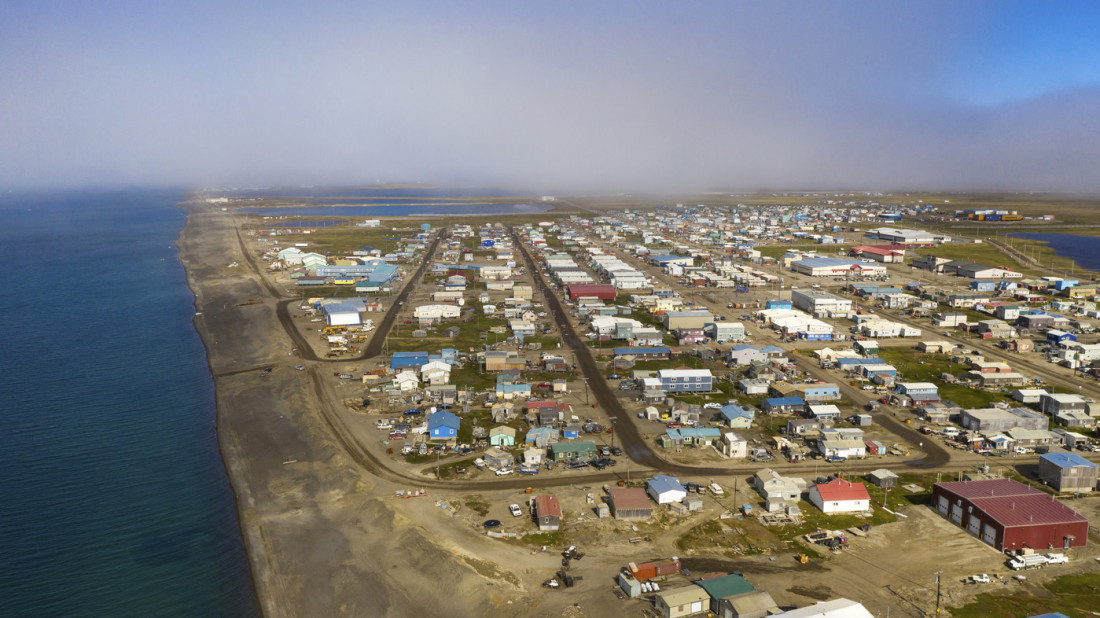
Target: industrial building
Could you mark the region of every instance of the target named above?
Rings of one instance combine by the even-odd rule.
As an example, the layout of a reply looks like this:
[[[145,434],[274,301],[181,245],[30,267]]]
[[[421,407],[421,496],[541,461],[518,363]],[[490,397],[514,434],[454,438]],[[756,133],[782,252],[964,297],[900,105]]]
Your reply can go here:
[[[567,287],[569,298],[574,301],[580,298],[597,298],[603,300],[614,300],[618,294],[615,286],[609,285],[569,285]]]
[[[1048,453],[1040,456],[1039,465],[1039,477],[1048,485],[1060,492],[1072,492],[1079,493],[1090,492],[1096,489],[1100,467],[1078,455],[1073,453]]]
[[[1087,519],[1052,496],[1010,479],[980,480],[936,483],[933,487],[932,505],[939,514],[995,548],[1004,551],[1026,549],[1043,550],[1054,548],[1083,547],[1086,543],[1089,523]]]
[[[852,311],[852,300],[828,292],[816,290],[793,290],[791,298],[792,302],[795,307],[813,315],[829,315],[841,313],[847,313]]]
[[[882,274],[886,272],[886,267],[875,263],[839,258],[819,258],[800,259],[791,263],[792,270],[799,273],[817,277],[844,275],[850,273],[859,275],[864,274]]]

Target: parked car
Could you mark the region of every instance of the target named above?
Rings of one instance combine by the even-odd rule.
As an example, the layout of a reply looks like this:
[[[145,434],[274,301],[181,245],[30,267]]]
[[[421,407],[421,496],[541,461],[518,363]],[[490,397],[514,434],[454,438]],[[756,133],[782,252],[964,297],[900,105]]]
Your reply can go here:
[[[518,517],[522,515],[522,511],[518,504],[512,504],[508,506],[510,512],[513,517]]]
[[[841,463],[847,461],[847,457],[837,456],[827,457],[826,461],[830,463]]]
[[[502,476],[510,474],[511,474],[515,471],[511,468],[502,468],[497,470],[496,470],[495,474],[498,476]]]

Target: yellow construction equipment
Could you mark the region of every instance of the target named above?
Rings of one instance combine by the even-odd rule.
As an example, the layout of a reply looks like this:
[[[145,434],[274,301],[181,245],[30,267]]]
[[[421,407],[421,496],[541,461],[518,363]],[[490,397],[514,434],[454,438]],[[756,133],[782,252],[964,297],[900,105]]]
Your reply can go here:
[[[797,555],[797,559],[800,564],[806,564],[808,561],[808,555],[804,553]]]

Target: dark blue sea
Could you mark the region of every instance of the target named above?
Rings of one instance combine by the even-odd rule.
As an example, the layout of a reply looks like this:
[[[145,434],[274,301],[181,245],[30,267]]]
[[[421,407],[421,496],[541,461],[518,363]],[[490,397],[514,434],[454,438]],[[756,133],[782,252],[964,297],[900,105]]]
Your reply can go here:
[[[254,616],[258,613],[237,520],[236,507],[216,444],[213,384],[200,340],[192,326],[193,302],[174,243],[185,219],[178,190],[0,194],[0,322],[3,326],[3,387],[0,391],[0,587],[4,616]]]
[[[1094,271],[1100,271],[1100,237],[1094,237],[1066,234],[1021,232],[1009,234],[1010,236],[1047,242],[1057,255],[1072,259],[1082,268]]]
[[[316,206],[258,209],[251,211],[258,215],[274,217],[283,216],[303,216],[307,217],[328,216],[355,217],[392,217],[430,215],[442,215],[473,216],[488,214],[534,214],[549,211],[552,206],[544,204],[493,204],[457,202],[442,204],[389,204],[341,206]]]

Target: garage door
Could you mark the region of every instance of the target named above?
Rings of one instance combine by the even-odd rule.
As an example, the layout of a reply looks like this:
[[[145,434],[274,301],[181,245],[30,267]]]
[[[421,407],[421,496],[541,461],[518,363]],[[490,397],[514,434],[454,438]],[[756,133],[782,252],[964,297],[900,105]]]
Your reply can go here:
[[[988,523],[984,525],[983,531],[982,540],[988,544],[995,547],[996,545],[996,529]]]
[[[968,530],[973,536],[978,536],[980,531],[981,521],[976,517],[972,515],[968,523]]]
[[[948,512],[949,502],[947,498],[943,496],[939,496],[938,503],[937,507],[940,514],[946,516]]]
[[[950,519],[955,523],[961,525],[962,513],[962,508],[961,504],[959,505],[952,505],[951,510],[951,514]]]
[[[705,610],[704,601],[697,601],[692,603],[691,604],[691,613],[699,613]]]

